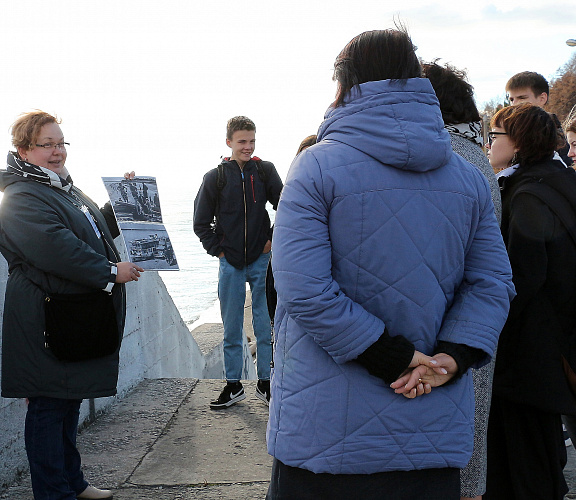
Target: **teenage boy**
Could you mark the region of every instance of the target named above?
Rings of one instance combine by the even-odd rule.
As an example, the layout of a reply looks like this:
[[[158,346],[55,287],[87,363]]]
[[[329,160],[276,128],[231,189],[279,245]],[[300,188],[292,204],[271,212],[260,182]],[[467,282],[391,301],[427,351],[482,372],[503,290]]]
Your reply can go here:
[[[201,241],[208,254],[219,258],[219,272],[218,293],[224,329],[224,360],[227,383],[218,398],[210,403],[211,409],[221,409],[229,407],[245,398],[244,390],[240,381],[244,364],[243,329],[246,282],[250,284],[252,299],[252,324],[257,343],[257,382],[256,396],[268,405],[270,398],[270,366],[272,355],[271,331],[265,292],[265,279],[271,245],[272,231],[266,205],[268,200],[276,210],[283,184],[273,164],[252,156],[255,148],[255,125],[248,117],[238,116],[228,120],[226,142],[232,153],[230,158],[224,158],[220,165],[206,173],[194,203],[194,231]]]
[[[523,103],[528,102],[543,108],[548,101],[549,95],[549,86],[547,80],[541,75],[535,72],[526,71],[517,74],[510,78],[506,85],[506,90],[511,105],[514,106]]]
[[[525,71],[515,75],[508,80],[505,88],[511,105],[513,106],[528,102],[532,104],[543,108],[548,103],[549,97],[549,86],[548,81],[540,74],[535,72]],[[563,134],[560,122],[556,115],[550,114],[556,123],[558,132],[558,147],[557,151],[563,162],[568,166],[572,165],[572,159],[567,156],[569,147]]]

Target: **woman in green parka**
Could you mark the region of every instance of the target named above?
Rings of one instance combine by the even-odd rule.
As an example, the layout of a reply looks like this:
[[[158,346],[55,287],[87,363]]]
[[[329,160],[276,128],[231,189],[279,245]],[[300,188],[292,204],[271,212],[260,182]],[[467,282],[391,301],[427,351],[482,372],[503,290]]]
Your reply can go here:
[[[143,269],[129,262],[121,262],[112,238],[120,234],[110,204],[100,209],[84,193],[74,186],[65,166],[67,156],[66,143],[57,118],[41,110],[21,115],[12,127],[12,142],[17,151],[9,152],[6,170],[0,170],[0,190],[4,193],[0,207],[0,251],[8,262],[9,272],[6,289],[2,334],[2,396],[8,398],[28,398],[25,432],[25,440],[35,500],[63,500],[112,498],[112,493],[89,485],[82,475],[80,456],[75,446],[81,399],[115,395],[118,375],[119,353],[125,318],[125,282],[137,281]],[[83,294],[100,290],[110,292],[118,331],[118,346],[112,354],[79,361],[62,361],[50,348],[45,337],[45,295],[50,294]]]

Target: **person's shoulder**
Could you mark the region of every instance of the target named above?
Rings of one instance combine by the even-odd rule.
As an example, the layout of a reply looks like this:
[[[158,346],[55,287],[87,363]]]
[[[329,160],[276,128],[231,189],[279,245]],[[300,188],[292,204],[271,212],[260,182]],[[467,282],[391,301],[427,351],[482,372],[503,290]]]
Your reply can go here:
[[[264,168],[275,168],[274,164],[270,161],[264,160],[256,156],[255,155],[252,159],[257,165],[259,164]]]
[[[30,194],[36,196],[44,196],[52,194],[53,187],[24,178],[12,174],[14,177],[13,181],[4,186],[4,194]]]
[[[444,178],[447,183],[454,191],[470,197],[482,200],[487,200],[492,198],[491,188],[489,180],[486,174],[482,171],[480,167],[457,153],[453,152],[443,170],[449,176]],[[496,181],[494,177],[494,187],[497,187]]]
[[[465,153],[470,153],[470,151],[463,152],[455,150],[454,149],[448,160],[447,165],[452,167],[456,167],[457,169],[461,169],[464,175],[475,175],[479,173],[478,167],[473,163],[471,155]]]
[[[474,143],[468,139],[457,136],[451,134],[451,138],[453,150],[456,153],[469,163],[478,168],[486,177],[495,176],[492,168],[480,145]]]
[[[205,181],[209,180],[208,181],[213,178],[216,178],[218,171],[219,166],[214,166],[214,167],[209,169],[204,175],[204,179]]]
[[[24,180],[10,184],[4,188],[2,202],[3,210],[1,210],[4,219],[9,214],[24,212],[37,212],[39,219],[42,219],[42,214],[49,210],[57,205],[59,196],[55,191],[56,188],[33,181],[28,181]]]

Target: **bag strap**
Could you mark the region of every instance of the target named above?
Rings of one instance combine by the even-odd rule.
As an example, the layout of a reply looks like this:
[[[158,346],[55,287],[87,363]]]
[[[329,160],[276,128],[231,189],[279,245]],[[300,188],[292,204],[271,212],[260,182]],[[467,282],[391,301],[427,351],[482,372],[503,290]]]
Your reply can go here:
[[[521,193],[528,193],[536,197],[546,204],[549,208],[558,218],[567,231],[576,246],[576,172],[569,167],[564,170],[535,180],[522,185],[516,192],[514,197]],[[562,354],[565,371],[567,367],[576,366],[576,330],[574,329],[569,333],[564,332],[559,340],[564,347]]]
[[[562,223],[576,245],[576,172],[570,167],[556,173],[548,175],[538,179],[534,179],[535,182],[526,183],[519,188],[514,195],[514,197],[522,193],[528,193],[538,198],[549,207]]]

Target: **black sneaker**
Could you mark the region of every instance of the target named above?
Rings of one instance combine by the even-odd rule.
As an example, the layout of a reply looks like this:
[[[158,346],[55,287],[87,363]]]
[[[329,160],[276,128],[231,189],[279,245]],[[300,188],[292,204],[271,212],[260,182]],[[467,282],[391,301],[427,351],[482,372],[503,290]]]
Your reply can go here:
[[[256,390],[256,397],[258,398],[268,405],[270,401],[270,380],[258,380]]]
[[[228,382],[222,391],[217,400],[210,402],[210,408],[215,409],[222,409],[227,408],[237,403],[242,400],[246,397],[242,384],[239,382]]]

